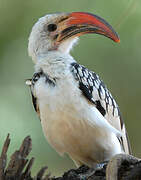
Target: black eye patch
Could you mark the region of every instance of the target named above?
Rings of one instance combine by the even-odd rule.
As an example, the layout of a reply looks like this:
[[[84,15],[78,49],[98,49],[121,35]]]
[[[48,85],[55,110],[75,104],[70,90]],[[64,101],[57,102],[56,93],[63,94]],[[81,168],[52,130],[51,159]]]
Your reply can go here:
[[[47,26],[47,30],[50,32],[52,32],[56,30],[57,29],[57,25],[55,24],[50,24]]]

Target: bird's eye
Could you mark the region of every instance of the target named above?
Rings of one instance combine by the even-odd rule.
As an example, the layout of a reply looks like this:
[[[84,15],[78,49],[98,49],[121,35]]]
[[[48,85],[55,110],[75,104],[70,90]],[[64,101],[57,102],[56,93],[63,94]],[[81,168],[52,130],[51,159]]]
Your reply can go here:
[[[56,30],[57,29],[57,25],[55,24],[49,24],[47,28],[49,32],[52,32]]]

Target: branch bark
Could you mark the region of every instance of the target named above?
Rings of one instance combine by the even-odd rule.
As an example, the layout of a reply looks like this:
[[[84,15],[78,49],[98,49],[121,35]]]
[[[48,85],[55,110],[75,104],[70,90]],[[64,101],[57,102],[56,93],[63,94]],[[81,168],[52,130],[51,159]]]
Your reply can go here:
[[[27,158],[32,148],[32,141],[29,135],[23,141],[19,149],[20,150],[17,150],[12,154],[9,162],[7,162],[7,153],[10,142],[9,133],[8,135],[3,146],[0,158],[0,180],[141,180],[141,160],[133,156],[125,154],[119,154],[113,157],[109,162],[105,163],[103,167],[99,168],[90,168],[86,166],[81,166],[80,168],[76,169],[72,169],[67,172],[65,172],[63,176],[55,178],[56,177],[51,177],[50,174],[46,174],[47,168],[47,166],[46,166],[42,168],[38,171],[36,176],[32,177],[31,172],[32,167],[34,162],[34,157],[29,160]]]

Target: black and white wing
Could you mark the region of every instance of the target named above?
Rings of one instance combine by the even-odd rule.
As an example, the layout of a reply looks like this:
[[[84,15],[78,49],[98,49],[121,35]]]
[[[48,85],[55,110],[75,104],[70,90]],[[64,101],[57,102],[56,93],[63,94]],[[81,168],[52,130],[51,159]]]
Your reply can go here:
[[[76,63],[72,63],[71,65],[71,69],[73,74],[75,78],[79,83],[79,87],[83,94],[90,102],[94,104],[99,111],[112,126],[121,132],[122,132],[122,136],[119,140],[122,146],[125,153],[130,154],[131,152],[131,150],[129,142],[127,133],[125,127],[124,122],[122,121],[119,108],[111,94],[106,87],[97,74],[89,70],[83,66]]]

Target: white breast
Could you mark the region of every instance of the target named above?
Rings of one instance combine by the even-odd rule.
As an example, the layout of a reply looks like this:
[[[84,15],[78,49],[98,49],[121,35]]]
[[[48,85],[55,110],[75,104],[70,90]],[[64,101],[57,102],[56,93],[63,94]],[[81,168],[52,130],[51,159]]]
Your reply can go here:
[[[114,129],[105,119],[93,105],[89,103],[81,93],[76,82],[71,74],[68,73],[64,79],[60,79],[56,81],[56,86],[51,86],[45,82],[45,78],[40,78],[36,84],[34,89],[38,100],[39,105],[41,122],[44,133],[49,142],[60,154],[67,153],[75,159],[79,159],[89,165],[95,162],[107,159],[115,154],[122,152],[119,142],[116,136],[119,132]],[[90,158],[92,160],[86,160]]]
[[[107,121],[95,107],[94,105],[89,102],[83,95],[79,88],[79,84],[74,78],[69,68],[69,63],[65,65],[65,62],[60,61],[56,61],[51,64],[47,60],[47,63],[43,61],[36,68],[37,70],[41,68],[52,78],[56,78],[55,87],[45,81],[45,77],[41,77],[36,83],[34,87],[34,93],[37,99],[39,105],[40,115],[41,122],[44,133],[49,142],[56,150],[59,154],[68,153],[72,158],[72,159],[78,162],[84,163],[90,166],[96,162],[104,161],[108,159],[114,155],[122,152],[120,144],[117,137],[121,135],[120,132],[110,125]]]

